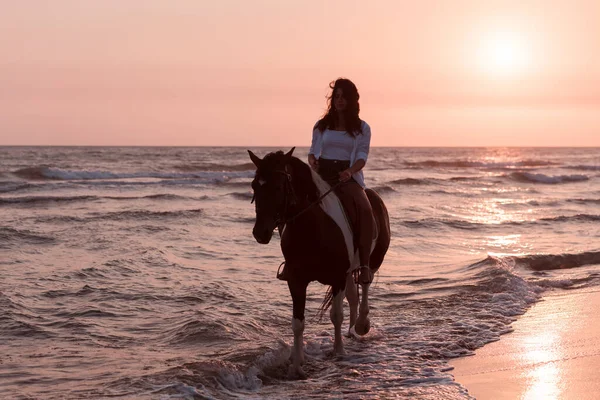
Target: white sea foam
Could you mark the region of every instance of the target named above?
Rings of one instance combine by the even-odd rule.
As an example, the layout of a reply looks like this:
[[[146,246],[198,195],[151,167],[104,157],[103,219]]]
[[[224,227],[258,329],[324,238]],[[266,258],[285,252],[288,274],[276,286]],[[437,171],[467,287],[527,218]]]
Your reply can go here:
[[[537,183],[552,184],[566,183],[575,182],[580,182],[589,180],[588,176],[583,174],[551,176],[539,173],[519,172],[510,173],[510,177],[517,181]]]
[[[77,180],[113,180],[136,179],[146,178],[163,179],[191,180],[205,182],[209,183],[222,182],[237,178],[250,178],[254,175],[254,171],[229,171],[225,172],[219,171],[185,172],[158,172],[154,171],[126,172],[95,171],[91,170],[69,170],[50,167],[34,167],[19,170],[14,172],[14,175],[22,178],[35,180],[44,179],[72,181]]]

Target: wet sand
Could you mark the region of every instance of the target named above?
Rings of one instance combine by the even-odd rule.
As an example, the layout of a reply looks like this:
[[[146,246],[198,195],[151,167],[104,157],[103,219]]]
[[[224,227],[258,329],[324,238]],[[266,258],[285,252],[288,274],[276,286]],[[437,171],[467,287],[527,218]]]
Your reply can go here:
[[[598,370],[600,363],[600,291],[571,291],[546,296],[513,324],[514,332],[501,337],[499,341],[489,344],[478,350],[474,356],[457,359],[450,363],[455,367],[454,374],[455,380],[468,389],[470,394],[479,400],[496,399],[600,399],[600,374]]]

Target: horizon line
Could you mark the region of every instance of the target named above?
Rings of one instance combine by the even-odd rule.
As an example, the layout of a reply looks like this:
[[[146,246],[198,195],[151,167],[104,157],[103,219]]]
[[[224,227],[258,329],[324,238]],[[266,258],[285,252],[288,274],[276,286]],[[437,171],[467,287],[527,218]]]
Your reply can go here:
[[[0,144],[0,148],[21,147],[67,147],[78,148],[82,147],[129,148],[209,148],[270,148],[311,148],[309,146],[253,145],[47,145],[43,144],[39,145],[28,145],[14,144],[8,145]],[[370,146],[370,148],[442,148],[493,148],[586,148],[593,149],[600,148],[600,144],[589,146],[561,146],[557,145],[541,146],[537,146],[525,145],[521,146],[515,145],[503,146],[499,145],[481,146],[453,146],[449,145],[431,146],[386,146],[384,145]]]

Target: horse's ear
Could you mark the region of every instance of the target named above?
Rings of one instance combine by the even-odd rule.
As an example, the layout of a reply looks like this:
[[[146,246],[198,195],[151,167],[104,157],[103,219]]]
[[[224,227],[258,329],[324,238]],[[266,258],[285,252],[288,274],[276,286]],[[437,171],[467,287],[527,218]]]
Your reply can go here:
[[[250,158],[257,168],[261,165],[260,164],[262,161],[259,157],[255,155],[252,151],[248,150],[248,151]]]
[[[295,147],[293,147],[289,152],[284,155],[288,158],[290,158],[291,157],[295,149]]]

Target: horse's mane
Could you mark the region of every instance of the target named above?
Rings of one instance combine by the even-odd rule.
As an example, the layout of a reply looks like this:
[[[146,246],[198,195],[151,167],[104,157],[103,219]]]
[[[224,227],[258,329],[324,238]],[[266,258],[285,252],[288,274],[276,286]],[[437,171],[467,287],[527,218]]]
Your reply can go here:
[[[285,165],[289,164],[291,168],[292,179],[296,193],[299,197],[304,198],[310,202],[315,201],[319,198],[319,191],[313,180],[310,167],[305,163],[296,157],[292,156],[287,156],[281,151],[277,151],[266,155],[262,160],[260,168],[257,172],[257,175],[264,175],[269,176],[273,171],[278,170],[282,171],[285,170]]]

